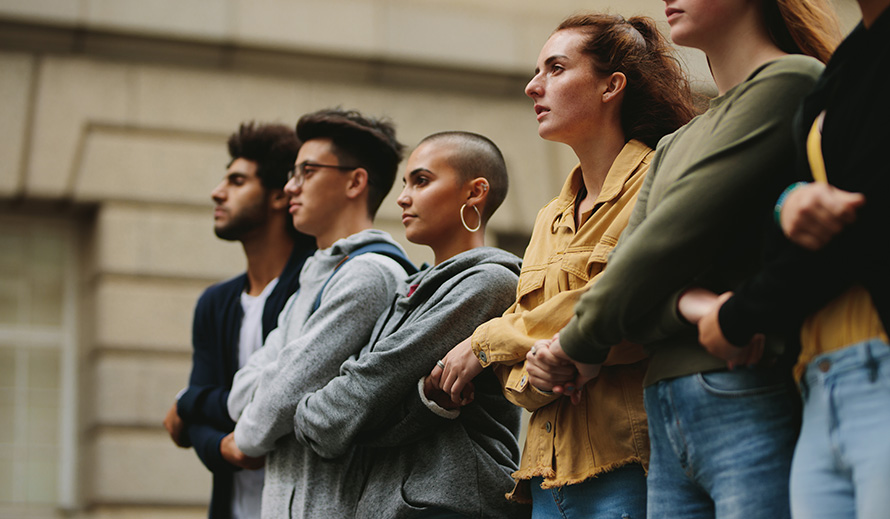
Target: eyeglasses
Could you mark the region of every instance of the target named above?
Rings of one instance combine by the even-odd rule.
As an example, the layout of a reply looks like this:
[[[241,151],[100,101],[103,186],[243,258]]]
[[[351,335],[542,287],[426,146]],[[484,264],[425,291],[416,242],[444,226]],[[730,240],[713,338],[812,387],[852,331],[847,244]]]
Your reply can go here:
[[[304,161],[296,165],[286,173],[288,181],[293,179],[296,187],[302,186],[306,179],[313,174],[318,169],[326,168],[347,171],[356,169],[360,166],[347,166],[320,164]]]

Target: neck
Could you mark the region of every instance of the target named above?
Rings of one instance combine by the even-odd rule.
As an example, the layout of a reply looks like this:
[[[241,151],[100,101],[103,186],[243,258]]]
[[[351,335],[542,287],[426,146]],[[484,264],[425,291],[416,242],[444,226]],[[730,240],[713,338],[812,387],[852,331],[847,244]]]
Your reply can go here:
[[[284,228],[284,222],[276,222],[282,224],[277,226],[267,225],[266,232],[241,240],[247,261],[248,294],[252,296],[258,296],[272,280],[278,277],[285,267],[294,247],[293,239]],[[277,227],[278,231],[273,231],[271,227]]]
[[[602,132],[592,138],[580,143],[571,145],[580,163],[584,183],[587,193],[585,201],[589,201],[590,207],[598,197],[612,164],[625,145],[625,138],[618,121],[612,130]]]
[[[770,38],[766,28],[761,21],[762,16],[759,10],[750,10],[748,16],[733,26],[731,30],[718,40],[711,42],[707,48],[701,48],[707,55],[712,74],[720,96],[745,80],[755,69],[768,62],[780,58],[786,54],[775,45]]]
[[[345,238],[362,231],[373,228],[373,221],[367,212],[366,207],[348,207],[337,214],[336,219],[324,230],[315,236],[317,241],[317,245],[319,249],[326,249],[332,246],[337,240]]]
[[[454,236],[449,239],[448,243],[439,245],[432,246],[434,254],[434,263],[437,265],[459,254],[475,248],[485,246],[484,240],[485,228],[483,225],[477,232],[470,232],[463,229]]]
[[[857,0],[862,14],[863,24],[867,29],[871,27],[880,15],[890,7],[890,0]]]

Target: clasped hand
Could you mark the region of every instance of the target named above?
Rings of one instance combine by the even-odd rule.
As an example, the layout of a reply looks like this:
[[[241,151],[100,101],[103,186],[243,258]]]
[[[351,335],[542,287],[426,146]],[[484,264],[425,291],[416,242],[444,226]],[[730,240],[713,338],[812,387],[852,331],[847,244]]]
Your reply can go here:
[[[237,445],[234,439],[234,433],[229,433],[220,441],[220,452],[223,458],[231,464],[247,470],[256,470],[262,468],[265,463],[265,456],[257,457],[250,457],[243,453]]]
[[[552,392],[569,396],[574,404],[579,403],[583,388],[585,384],[599,375],[601,364],[585,364],[573,360],[562,350],[558,333],[551,338],[537,341],[526,356],[526,369],[529,375],[529,383],[539,390]]]
[[[749,344],[743,347],[738,347],[729,342],[725,337],[719,324],[719,311],[723,304],[732,296],[732,292],[726,292],[720,295],[696,286],[685,291],[681,296],[678,302],[678,309],[687,321],[698,326],[700,343],[710,354],[727,362],[728,369],[733,369],[737,366],[751,366],[760,361],[764,350],[764,337],[760,334],[755,335]]]

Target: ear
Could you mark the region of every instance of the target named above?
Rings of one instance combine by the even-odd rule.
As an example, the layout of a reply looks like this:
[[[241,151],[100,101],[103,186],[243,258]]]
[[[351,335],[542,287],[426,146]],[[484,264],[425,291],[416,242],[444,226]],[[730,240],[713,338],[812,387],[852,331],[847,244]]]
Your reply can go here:
[[[626,76],[620,72],[615,72],[609,76],[607,85],[605,90],[603,93],[603,102],[606,103],[616,99],[620,99],[626,86],[627,82]]]
[[[362,195],[366,194],[368,186],[368,172],[363,168],[357,168],[349,173],[349,178],[346,187],[346,197],[350,199],[355,199]]]
[[[269,207],[274,211],[280,211],[288,209],[289,197],[285,194],[283,189],[270,189],[268,193],[268,199]]]
[[[468,206],[475,206],[482,210],[487,202],[487,198],[491,188],[489,181],[482,177],[478,177],[467,182],[465,186],[467,190],[467,197],[466,202]]]

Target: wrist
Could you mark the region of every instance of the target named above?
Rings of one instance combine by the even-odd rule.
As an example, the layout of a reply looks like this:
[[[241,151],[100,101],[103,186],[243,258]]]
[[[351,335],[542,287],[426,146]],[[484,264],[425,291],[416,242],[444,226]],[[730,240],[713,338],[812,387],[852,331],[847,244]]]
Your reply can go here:
[[[718,309],[716,317],[716,324],[719,328],[720,333],[725,341],[738,348],[742,348],[748,344],[756,332],[750,325],[752,321],[751,319],[742,319],[735,317],[735,308],[733,299],[731,297]]]
[[[781,227],[781,211],[788,196],[795,190],[805,185],[809,184],[809,182],[802,181],[796,182],[788,186],[780,195],[775,203],[773,216],[776,224]]]

